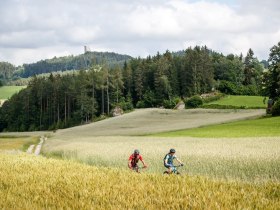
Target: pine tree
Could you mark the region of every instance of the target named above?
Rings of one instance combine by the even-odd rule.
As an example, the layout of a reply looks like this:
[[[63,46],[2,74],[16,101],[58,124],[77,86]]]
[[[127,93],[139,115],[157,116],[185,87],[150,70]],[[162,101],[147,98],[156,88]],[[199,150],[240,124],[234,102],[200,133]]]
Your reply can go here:
[[[244,65],[244,79],[243,83],[244,85],[248,85],[252,84],[252,79],[255,75],[255,71],[253,62],[254,56],[253,58],[254,54],[254,53],[252,49],[250,48],[245,58]]]
[[[268,72],[264,73],[263,86],[264,84],[264,94],[269,96],[270,98],[275,100],[278,98],[280,98],[280,42],[278,42],[278,44],[273,46],[270,50],[269,58],[268,63],[269,61],[269,67]]]

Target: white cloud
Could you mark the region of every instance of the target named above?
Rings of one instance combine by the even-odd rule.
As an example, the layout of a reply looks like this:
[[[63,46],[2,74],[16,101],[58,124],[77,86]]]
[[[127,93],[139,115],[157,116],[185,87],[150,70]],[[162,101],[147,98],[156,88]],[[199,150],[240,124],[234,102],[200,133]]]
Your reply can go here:
[[[250,0],[244,1],[238,0],[229,2],[218,0],[194,0],[190,1],[184,0],[123,0],[117,1],[109,0],[105,1],[91,0],[20,0],[0,1],[0,61],[7,61],[17,64],[32,62],[42,59],[56,56],[83,53],[83,45],[89,45],[92,50],[105,50],[128,54],[135,56],[145,56],[149,54],[154,54],[158,51],[162,52],[168,49],[173,51],[196,45],[206,45],[214,50],[224,53],[246,54],[249,48],[253,49],[256,55],[261,59],[266,59],[269,53],[269,49],[280,40],[280,3],[276,0],[268,0],[264,2],[259,0]]]

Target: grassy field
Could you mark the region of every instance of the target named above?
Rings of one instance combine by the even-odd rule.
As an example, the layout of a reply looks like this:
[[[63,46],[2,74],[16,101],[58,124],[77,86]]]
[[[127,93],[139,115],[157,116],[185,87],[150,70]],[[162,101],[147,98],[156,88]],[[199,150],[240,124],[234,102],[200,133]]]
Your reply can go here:
[[[177,110],[160,109],[153,108],[149,109],[140,109],[124,115],[108,119],[82,126],[78,126],[71,128],[57,131],[54,138],[63,139],[76,139],[81,136],[85,137],[100,136],[120,136],[142,135],[162,132],[167,131],[172,131],[181,129],[185,129],[209,125],[210,124],[217,124],[226,122],[259,117],[265,115],[265,110],[260,109],[254,110],[233,110],[199,109]]]
[[[9,98],[14,94],[20,91],[22,89],[27,87],[25,86],[2,86],[4,87],[0,87],[0,99],[7,99]]]
[[[244,107],[248,108],[253,107],[251,108],[258,107],[266,108],[266,104],[263,103],[263,101],[264,97],[260,96],[240,96],[228,95],[217,101],[214,101],[207,104],[227,105],[229,105],[239,107],[243,106]]]
[[[46,156],[59,158],[76,160],[80,162],[89,164],[89,165],[127,169],[127,161],[129,156],[135,148],[138,148],[149,166],[147,172],[161,174],[165,169],[163,166],[163,158],[170,148],[176,148],[178,156],[186,165],[180,169],[183,174],[187,174],[193,176],[200,175],[215,179],[230,180],[236,180],[253,182],[280,181],[280,144],[279,137],[251,138],[237,138],[233,139],[223,138],[216,139],[208,138],[203,138],[175,137],[171,138],[167,137],[152,137],[144,136],[140,137],[118,136],[114,137],[104,136],[88,138],[84,137],[68,140],[48,139],[43,148],[43,152]]]
[[[43,152],[46,156],[66,159],[70,159],[96,166],[103,166],[127,169],[127,160],[129,156],[136,147],[140,149],[150,167],[147,172],[157,173],[159,174],[164,171],[163,163],[163,158],[170,148],[177,148],[178,154],[187,165],[181,169],[183,173],[191,175],[200,175],[210,177],[215,179],[232,180],[238,180],[254,182],[273,180],[280,181],[280,163],[279,118],[266,118],[258,120],[244,121],[221,125],[216,126],[226,126],[215,130],[210,134],[201,135],[204,137],[213,137],[214,134],[223,138],[204,138],[182,137],[176,137],[173,132],[164,133],[152,136],[133,136],[133,134],[139,135],[163,129],[174,129],[173,124],[184,126],[196,126],[209,123],[213,118],[222,116],[223,120],[228,116],[241,115],[250,112],[250,110],[244,110],[235,112],[227,110],[188,110],[185,112],[181,112],[151,109],[151,110],[138,111],[119,118],[115,118],[84,126],[81,126],[56,132],[53,137],[46,142],[43,148]],[[247,132],[248,138],[233,138],[234,136],[243,132]],[[260,138],[254,131],[263,132],[263,138]],[[251,126],[255,124],[254,130],[250,130],[246,125]],[[123,130],[127,132],[128,136],[121,136]],[[272,131],[265,131],[272,126]],[[176,121],[176,116],[180,116],[177,122]],[[146,123],[143,123],[146,117]],[[207,129],[212,127],[204,127]]]
[[[97,168],[68,161],[57,160],[25,155],[6,155],[0,154],[0,208],[3,209],[252,209],[277,209],[280,205],[280,184],[271,182],[259,184],[232,182],[215,181],[200,177],[178,176],[167,176],[155,174],[138,174],[127,171],[104,168]]]
[[[216,125],[212,125],[203,127],[176,131],[154,134],[154,136],[173,137],[185,136],[196,137],[214,138],[229,137],[229,138],[236,137],[259,137],[280,136],[280,117],[271,117],[269,118],[264,118],[251,120],[247,120],[228,123]]]
[[[25,151],[28,147],[29,145],[34,144],[38,142],[38,137],[20,136],[0,136],[0,151],[3,150],[20,150]]]

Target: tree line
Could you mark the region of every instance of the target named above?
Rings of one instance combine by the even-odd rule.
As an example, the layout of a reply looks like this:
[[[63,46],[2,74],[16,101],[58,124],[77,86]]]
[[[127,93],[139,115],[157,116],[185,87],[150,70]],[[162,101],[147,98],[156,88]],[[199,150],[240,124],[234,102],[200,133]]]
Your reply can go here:
[[[111,111],[115,106],[119,106],[126,110],[136,107],[172,107],[178,100],[216,90],[231,94],[257,95],[264,94],[271,96],[270,89],[274,89],[267,84],[265,88],[261,88],[267,78],[274,79],[273,72],[279,71],[279,61],[270,63],[269,70],[264,73],[263,65],[254,56],[253,50],[250,49],[245,57],[231,54],[226,56],[208,49],[206,46],[189,48],[179,54],[174,54],[169,51],[145,58],[133,58],[121,65],[111,66],[105,62],[98,64],[94,62],[86,69],[80,71],[76,74],[58,75],[51,74],[47,77],[41,77],[33,76],[27,88],[21,91],[5,103],[0,110],[0,131],[5,130],[14,131],[41,130],[63,128],[89,122],[110,115]],[[278,70],[273,70],[276,62]]]

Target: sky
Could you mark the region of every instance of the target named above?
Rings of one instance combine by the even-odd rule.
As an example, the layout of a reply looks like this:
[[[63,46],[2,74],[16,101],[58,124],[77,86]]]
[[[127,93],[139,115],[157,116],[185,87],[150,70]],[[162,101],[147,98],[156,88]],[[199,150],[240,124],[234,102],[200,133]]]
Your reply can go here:
[[[232,53],[237,55],[241,53],[246,54],[251,47],[259,60],[268,59],[270,48],[280,42],[280,0],[274,0],[140,0],[36,0],[0,0],[0,61],[6,61],[16,65],[35,62],[44,59],[62,56],[82,54],[86,45],[93,51],[107,51],[130,55],[134,57],[145,57],[149,55],[154,55],[159,52],[183,50],[197,45],[201,46],[205,45],[209,48],[225,55]]]

